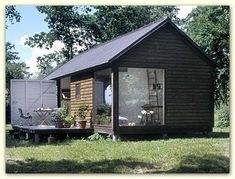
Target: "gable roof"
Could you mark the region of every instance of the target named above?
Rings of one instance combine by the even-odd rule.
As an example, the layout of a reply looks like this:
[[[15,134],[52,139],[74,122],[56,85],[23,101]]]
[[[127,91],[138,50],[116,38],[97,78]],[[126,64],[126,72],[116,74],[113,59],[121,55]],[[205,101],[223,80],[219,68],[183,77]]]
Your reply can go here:
[[[187,40],[195,46],[207,59],[213,63],[205,53],[188,37],[179,29],[167,18],[162,18],[157,21],[151,23],[138,29],[117,37],[104,43],[98,45],[76,56],[68,62],[60,67],[44,78],[44,80],[57,79],[77,72],[96,67],[102,65],[108,64],[115,60],[131,48],[137,44],[151,34],[168,22],[179,31],[181,35],[185,36]]]

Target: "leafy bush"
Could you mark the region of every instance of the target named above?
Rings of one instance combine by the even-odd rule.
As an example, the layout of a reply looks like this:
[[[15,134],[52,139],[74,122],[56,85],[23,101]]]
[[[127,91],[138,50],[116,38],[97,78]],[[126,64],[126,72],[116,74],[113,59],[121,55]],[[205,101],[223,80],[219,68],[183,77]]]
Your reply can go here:
[[[99,124],[110,124],[111,120],[111,106],[109,105],[104,104],[102,105],[98,105],[97,108],[96,123]]]
[[[106,114],[108,116],[112,115],[111,114],[111,106],[106,104],[102,104],[104,105],[98,105],[97,108],[97,115],[101,115]]]
[[[69,105],[66,101],[63,105],[63,106],[60,112],[62,118],[64,119],[68,116],[69,112]]]
[[[62,117],[63,115],[62,109],[63,111],[62,107],[61,109],[59,109],[52,113],[51,118],[52,116],[52,121],[56,122],[63,121],[64,121],[64,118]]]
[[[64,122],[69,125],[72,125],[74,122],[74,117],[70,115],[68,116],[64,119]]]
[[[64,120],[69,114],[69,107],[68,103],[64,103],[62,108],[57,109],[54,113],[53,111],[52,118],[52,120],[56,122],[57,121],[64,121]]]
[[[81,104],[78,108],[76,114],[76,115],[80,117],[81,120],[85,120],[87,115],[89,106],[85,104]]]
[[[230,124],[230,110],[228,105],[220,105],[222,106],[218,109],[216,109],[215,114],[215,126],[218,127],[222,128],[224,127],[228,127]]]
[[[100,115],[96,115],[96,123],[99,124],[110,124],[111,120],[111,118],[107,116],[105,115],[107,114],[104,114]]]
[[[99,134],[99,133],[95,133],[88,137],[88,140],[93,141],[112,141],[111,136],[111,135],[106,136],[106,137]]]
[[[87,138],[91,141],[95,141],[100,140],[98,141],[105,140],[103,136],[98,133],[95,133],[93,134]]]

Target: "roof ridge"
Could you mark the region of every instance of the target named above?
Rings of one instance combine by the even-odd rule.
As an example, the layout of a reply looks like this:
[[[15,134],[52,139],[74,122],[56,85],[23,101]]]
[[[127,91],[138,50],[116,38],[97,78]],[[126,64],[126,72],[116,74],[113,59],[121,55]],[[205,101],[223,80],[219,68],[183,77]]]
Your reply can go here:
[[[115,41],[121,40],[123,37],[124,39],[132,34],[139,33],[144,29],[150,29],[148,28],[154,29],[161,24],[168,21],[169,18],[165,17],[162,17],[145,25],[141,27],[126,33],[118,36],[105,42],[98,44],[85,51],[82,52],[77,55],[76,55],[70,60],[61,66],[56,69],[45,77],[44,79],[46,79],[54,73],[58,72],[62,69],[60,68],[66,67],[70,64],[72,64],[76,62],[81,62],[80,57],[82,60],[83,56],[87,56],[85,55],[91,53],[96,53],[97,49],[101,48],[101,49],[105,47],[105,45],[112,43],[116,44],[115,43]],[[139,40],[139,36],[134,42],[133,43],[137,40]],[[51,76],[50,78],[52,79]],[[153,30],[149,30],[151,31]],[[144,31],[143,33],[145,33]],[[157,25],[154,25],[155,24]]]
[[[116,40],[117,39],[121,38],[134,32],[136,32],[142,29],[152,25],[158,22],[163,21],[169,18],[165,17],[162,17],[158,19],[147,24],[143,26],[138,28],[126,33],[122,34],[111,39],[96,45],[95,45],[92,47],[84,51],[79,54],[75,55],[71,60],[77,56],[81,55],[91,50],[93,50],[99,47],[111,42]]]
[[[143,26],[126,33],[125,33],[114,38],[104,42],[96,45],[76,55],[71,59],[67,62],[54,70],[45,77],[46,78],[53,73],[61,68],[65,65],[70,63],[75,60],[77,60],[76,56],[77,57],[83,55],[89,52],[105,45],[116,40],[126,36],[132,33],[134,33],[143,29],[152,25],[156,23],[160,23],[162,20],[162,22],[168,19],[168,17],[162,17],[158,19],[147,24]]]
[[[103,45],[103,43],[107,43],[115,40],[124,36],[129,35],[129,34],[140,30],[152,25],[158,22],[160,22],[161,18],[163,20],[161,17],[160,19],[153,21],[147,24],[136,29],[132,30],[128,32],[117,36],[107,41],[102,43]]]

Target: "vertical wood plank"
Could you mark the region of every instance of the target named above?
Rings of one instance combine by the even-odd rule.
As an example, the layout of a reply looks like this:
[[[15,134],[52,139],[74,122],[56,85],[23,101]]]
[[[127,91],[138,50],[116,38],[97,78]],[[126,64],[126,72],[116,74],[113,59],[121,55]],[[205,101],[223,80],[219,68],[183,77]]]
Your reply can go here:
[[[60,79],[58,80],[56,80],[57,90],[57,107],[61,107],[61,83]]]
[[[119,106],[118,93],[119,89],[118,91],[118,79],[119,81],[118,74],[118,68],[119,67],[115,66],[112,68],[113,74],[113,100],[112,98],[113,104],[113,108],[112,112],[113,120],[113,131],[114,135],[116,135],[118,131],[118,124],[119,126],[118,122]]]

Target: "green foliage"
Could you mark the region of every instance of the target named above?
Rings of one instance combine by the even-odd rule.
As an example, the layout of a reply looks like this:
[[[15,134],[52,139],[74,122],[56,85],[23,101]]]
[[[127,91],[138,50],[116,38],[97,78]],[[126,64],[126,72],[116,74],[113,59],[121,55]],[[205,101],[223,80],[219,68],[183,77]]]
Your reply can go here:
[[[222,128],[225,127],[229,127],[230,125],[230,109],[228,105],[224,104],[220,105],[219,109],[216,109],[215,112],[215,126],[218,127]]]
[[[65,45],[60,51],[39,57],[37,60],[39,69],[44,76],[50,73],[53,68],[52,63],[56,63],[56,68],[68,61],[81,50],[77,48],[82,46],[82,50],[89,48],[94,45],[95,41],[93,35],[90,33],[95,32],[88,29],[89,25],[92,21],[93,17],[86,11],[77,6],[37,6],[38,11],[46,15],[45,21],[47,22],[50,30],[48,33],[42,32],[33,36],[27,39],[26,44],[32,47],[38,47],[43,48],[50,49],[55,41],[57,40],[61,41]]]
[[[58,109],[57,111],[53,113],[52,118],[53,121],[56,122],[61,122],[59,121],[63,122],[64,120],[65,119],[61,116],[64,116],[62,110],[63,109]]]
[[[5,52],[6,70],[6,89],[9,90],[10,88],[10,80],[13,79],[19,79],[28,78],[32,75],[28,72],[27,73],[28,68],[24,62],[16,62],[20,60],[20,57],[18,56],[18,52],[15,51],[15,45],[11,44],[10,42],[6,42],[5,47]],[[21,18],[20,14],[15,8],[15,6],[11,6],[13,5],[9,6],[5,6],[5,22],[10,21],[12,25],[13,24],[16,22],[19,22]]]
[[[61,117],[64,119],[68,116],[69,112],[69,104],[66,102],[65,101],[61,110]]]
[[[103,141],[104,139],[104,137],[98,133],[95,133],[91,135],[88,137],[88,140],[93,141]]]
[[[97,108],[96,123],[99,124],[110,124],[111,122],[111,106],[109,105],[104,104],[102,105],[98,105]]]
[[[21,18],[21,16],[19,12],[15,9],[15,6],[11,5],[9,6],[5,6],[5,16],[6,20],[4,21],[7,21],[5,22],[10,21],[12,25],[13,24],[16,22],[19,22]],[[6,27],[7,29],[7,24]]]
[[[6,66],[5,64],[6,70],[6,91],[10,92],[10,80],[13,79],[18,79],[29,78],[31,74],[27,72],[28,67],[25,66],[27,65],[23,62],[16,62],[21,59],[20,58],[18,55],[18,52],[15,51],[15,46],[9,42],[6,42],[5,45],[5,56]],[[5,6],[5,22],[10,21],[12,25],[13,24],[20,21],[21,17],[18,11],[16,11],[15,6]],[[8,123],[10,120],[10,95],[8,94],[6,94],[6,119]],[[5,28],[7,29],[8,26],[6,24]]]
[[[99,124],[110,124],[111,122],[111,117],[106,115],[107,114],[99,114],[101,115],[96,115],[96,123]]]
[[[83,174],[102,173],[112,173],[135,174],[144,173],[148,174],[153,173],[174,173],[178,172],[189,173],[195,172],[202,173],[228,172],[230,167],[230,162],[229,158],[230,154],[230,141],[229,137],[224,138],[220,137],[210,138],[179,138],[164,140],[161,139],[148,141],[121,141],[115,142],[80,140],[68,140],[70,141],[54,144],[43,143],[37,144],[27,141],[13,139],[7,133],[6,138],[5,158],[6,156],[6,173],[79,173]]]
[[[218,107],[222,102],[228,104],[229,100],[229,65],[230,51],[229,47],[230,11],[229,6],[199,6],[190,13],[187,18],[182,21],[182,27],[186,32],[198,45],[202,47],[209,56],[216,62],[218,66],[215,71],[216,75],[216,78],[214,86],[215,90],[215,103]]]
[[[91,135],[88,137],[88,140],[93,141],[112,141],[111,136],[112,135],[109,135],[105,136],[98,133],[95,133]]]
[[[88,108],[89,110],[89,105],[83,104],[79,105],[79,106],[76,112],[76,116],[80,117],[81,120],[85,120],[87,115],[89,111]]]
[[[93,46],[97,43],[106,41],[117,36],[135,29],[155,20],[163,16],[167,16],[178,22],[176,15],[178,10],[175,6],[37,6],[38,11],[46,15],[45,21],[47,22],[50,30],[48,33],[42,32],[31,37],[25,43],[31,47],[37,47],[50,49],[55,41],[58,40],[64,43],[65,47],[61,51],[51,54],[42,56],[37,59],[39,69],[44,76],[50,73],[53,68],[52,63],[55,62],[57,67],[71,59],[75,55],[82,51],[86,50]],[[79,45],[83,49],[78,49]]]
[[[74,122],[75,121],[73,116],[69,115],[64,119],[65,124],[72,125]]]
[[[9,42],[7,42],[6,45],[6,88],[9,89],[10,89],[10,80],[13,79],[18,79],[29,78],[31,74],[28,71],[27,73],[28,68],[24,62],[16,62],[21,58],[18,56],[18,52],[14,51],[15,47],[14,45]]]
[[[96,41],[102,42],[106,41],[123,34],[131,31],[147,24],[158,19],[163,16],[167,16],[177,22],[179,20],[176,16],[178,10],[179,9],[174,6],[94,6],[92,7],[96,10],[95,11],[94,15],[96,19],[96,23],[98,27],[98,34],[96,34]]]
[[[49,74],[54,70],[55,70],[55,68],[52,64],[54,62],[56,62],[57,65],[56,68],[59,68],[64,62],[65,64],[65,60],[63,56],[60,52],[55,52],[53,53],[52,53],[45,55],[37,57],[37,64],[38,62],[37,66],[40,70],[40,72],[42,75],[41,79],[42,78]]]
[[[51,32],[48,33],[42,32],[38,34],[36,34],[32,37],[27,38],[25,44],[29,45],[31,47],[35,47],[35,46],[39,48],[41,48],[45,47],[45,49],[50,49],[53,45],[53,43],[56,39],[55,35]]]
[[[52,117],[53,119],[53,121],[57,122],[62,121],[66,120],[65,119],[69,114],[69,107],[68,103],[64,102],[66,103],[64,103],[62,108],[60,108],[54,112]]]
[[[104,105],[98,105],[97,108],[97,114],[100,115],[105,114],[109,116],[111,115],[111,106],[106,104],[102,104]]]

